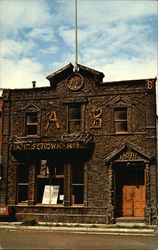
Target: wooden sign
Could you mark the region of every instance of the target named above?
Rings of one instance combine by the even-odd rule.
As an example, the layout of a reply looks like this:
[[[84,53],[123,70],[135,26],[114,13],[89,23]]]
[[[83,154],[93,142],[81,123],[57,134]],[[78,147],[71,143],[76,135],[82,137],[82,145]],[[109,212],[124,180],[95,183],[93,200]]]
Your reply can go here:
[[[59,186],[53,186],[53,190],[52,197],[51,204],[57,204],[58,197],[59,191]]]
[[[9,216],[9,210],[8,206],[0,206],[0,216]]]
[[[59,190],[59,186],[45,185],[43,197],[42,202],[42,204],[57,204]]]

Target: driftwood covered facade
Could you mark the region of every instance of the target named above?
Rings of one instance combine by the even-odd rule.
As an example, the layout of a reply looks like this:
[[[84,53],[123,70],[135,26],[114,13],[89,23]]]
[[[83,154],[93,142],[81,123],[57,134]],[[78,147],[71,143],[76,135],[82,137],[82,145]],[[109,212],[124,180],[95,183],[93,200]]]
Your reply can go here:
[[[78,71],[74,72],[72,64],[69,64],[46,78],[50,81],[50,87],[12,90],[3,90],[3,97],[4,101],[3,132],[3,177],[0,183],[0,204],[10,206],[17,220],[33,217],[40,221],[57,222],[96,223],[115,223],[119,218],[138,219],[144,220],[148,224],[156,224],[157,216],[157,192],[156,137],[156,108],[155,85],[156,79],[149,79],[113,82],[103,82],[103,73],[94,70],[78,64]]]

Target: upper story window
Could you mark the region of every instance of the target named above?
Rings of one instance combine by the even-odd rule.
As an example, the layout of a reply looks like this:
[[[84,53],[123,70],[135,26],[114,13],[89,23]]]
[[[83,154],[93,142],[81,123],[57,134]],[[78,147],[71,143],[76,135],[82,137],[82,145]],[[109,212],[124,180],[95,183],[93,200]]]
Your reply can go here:
[[[127,128],[128,130],[127,123],[127,108],[115,108],[114,111],[114,127],[115,133],[127,133]]]
[[[69,116],[68,125],[68,129],[70,133],[72,132],[81,131],[81,104],[71,104],[69,107]]]
[[[37,118],[37,112],[29,112],[31,113],[27,113],[26,116],[26,135],[37,135],[37,124],[38,126]]]

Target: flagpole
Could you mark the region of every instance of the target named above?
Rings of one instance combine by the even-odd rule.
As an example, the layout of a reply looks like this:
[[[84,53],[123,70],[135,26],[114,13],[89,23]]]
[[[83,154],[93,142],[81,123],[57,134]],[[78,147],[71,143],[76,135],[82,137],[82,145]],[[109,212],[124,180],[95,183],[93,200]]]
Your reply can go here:
[[[78,51],[77,36],[77,0],[75,0],[75,71],[77,71],[77,67],[78,68],[77,66],[78,60]]]

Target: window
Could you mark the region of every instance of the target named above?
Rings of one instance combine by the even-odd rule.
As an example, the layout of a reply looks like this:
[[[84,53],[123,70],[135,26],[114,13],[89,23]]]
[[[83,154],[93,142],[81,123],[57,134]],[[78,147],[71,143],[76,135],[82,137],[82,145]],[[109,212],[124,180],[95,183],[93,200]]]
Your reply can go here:
[[[18,181],[17,186],[17,202],[20,203],[27,203],[28,201],[28,167],[25,165],[19,165],[17,171],[17,183]]]
[[[62,164],[52,165],[48,163],[47,164],[47,160],[41,160],[41,163],[37,170],[37,188],[36,201],[37,203],[48,204],[63,204],[64,200],[64,165]]]
[[[37,112],[33,112],[31,113],[27,113],[26,116],[26,134],[29,135],[36,135],[37,133]]]
[[[83,170],[83,165],[81,164],[74,164],[76,165],[72,165],[72,205],[75,204],[83,204],[84,200],[84,187]]]
[[[53,163],[46,160],[41,160],[41,163],[37,166],[36,173],[36,202],[37,204],[62,206],[64,205],[64,195],[66,196],[65,197],[69,197],[68,200],[70,201],[69,205],[82,205],[83,207],[84,199],[84,170],[83,163],[81,163],[71,164],[71,168],[67,168],[67,165],[64,166],[64,162]],[[70,173],[69,175],[70,179],[65,179],[64,172],[66,173]],[[64,184],[66,188],[64,191]],[[71,192],[67,191],[71,189]],[[67,198],[66,199],[67,202]]]
[[[70,133],[72,132],[81,131],[81,105],[79,104],[72,104],[74,105],[70,105],[69,108],[69,114],[68,129]]]
[[[114,127],[115,133],[123,133],[127,132],[127,108],[115,108],[114,111]]]

